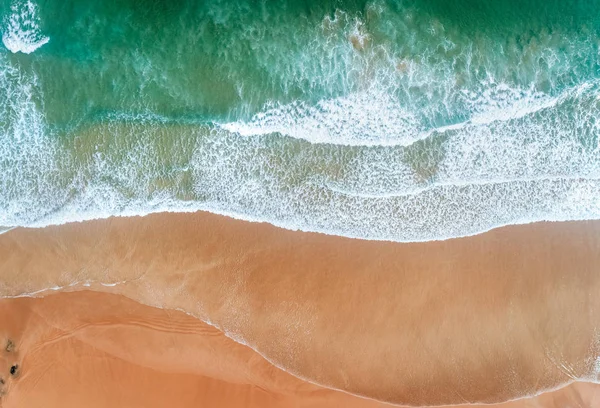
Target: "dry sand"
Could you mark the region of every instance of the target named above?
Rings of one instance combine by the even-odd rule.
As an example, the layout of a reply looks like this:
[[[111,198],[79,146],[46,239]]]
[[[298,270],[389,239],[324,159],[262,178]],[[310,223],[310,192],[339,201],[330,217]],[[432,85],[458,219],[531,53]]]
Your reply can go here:
[[[64,292],[86,289],[120,294],[150,306],[184,310],[216,326],[229,336],[252,347],[276,365],[314,383],[393,403],[425,405],[504,401],[583,379],[598,380],[597,361],[600,351],[600,222],[544,223],[498,229],[478,236],[439,242],[404,244],[364,241],[282,230],[266,224],[247,223],[205,213],[191,214],[161,214],[140,218],[121,218],[38,229],[16,229],[0,235],[0,296],[18,296],[60,286]],[[274,368],[247,348],[232,342],[192,317],[180,327],[195,327],[189,333],[177,326],[182,314],[160,311],[173,317],[174,330],[169,319],[146,317],[146,307],[137,305],[140,317],[120,315],[127,307],[110,307],[112,301],[99,300],[92,303],[107,306],[110,317],[70,314],[64,294],[39,300],[19,299],[2,301],[9,315],[28,315],[18,321],[33,322],[15,334],[23,357],[19,377],[9,384],[5,402],[41,401],[49,394],[63,407],[89,399],[87,406],[114,398],[127,406],[166,406],[166,396],[157,396],[163,388],[182,406],[206,399],[208,405],[226,406],[229,397],[233,406],[324,406],[340,397],[348,400],[335,406],[374,403],[308,384]],[[595,399],[593,386],[575,385],[548,400],[566,401],[581,391],[582,401]],[[158,359],[163,342],[172,344],[167,358]],[[154,390],[141,396],[126,390],[147,388]],[[79,306],[77,310],[101,310],[98,306]],[[222,345],[209,347],[207,341],[218,338]],[[66,395],[55,389],[71,390],[74,386],[80,390]],[[73,364],[81,355],[88,357],[85,364]],[[55,306],[39,306],[56,298]],[[142,327],[148,332],[131,334]]]
[[[229,339],[216,329],[184,313],[143,306],[122,296],[88,291],[50,295],[44,298],[23,298],[0,301],[0,341],[2,345],[0,372],[5,382],[0,406],[4,408],[42,406],[49,408],[112,407],[145,408],[175,406],[179,408],[204,407],[313,407],[384,408],[390,405],[360,398],[304,382],[274,367],[254,351]],[[560,407],[593,407],[600,404],[600,385],[578,383],[538,397],[499,405],[493,408]],[[11,366],[19,367],[11,376]]]

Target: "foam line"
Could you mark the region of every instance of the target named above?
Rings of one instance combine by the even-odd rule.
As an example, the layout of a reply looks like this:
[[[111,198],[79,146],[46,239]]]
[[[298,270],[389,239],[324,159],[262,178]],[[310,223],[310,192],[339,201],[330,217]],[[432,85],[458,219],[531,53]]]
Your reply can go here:
[[[5,20],[2,29],[2,41],[6,48],[13,53],[19,53],[30,54],[50,41],[50,38],[42,34],[39,25],[39,21],[37,5],[30,0],[25,1],[27,2],[17,1],[13,2],[11,6],[11,11],[9,15]]]

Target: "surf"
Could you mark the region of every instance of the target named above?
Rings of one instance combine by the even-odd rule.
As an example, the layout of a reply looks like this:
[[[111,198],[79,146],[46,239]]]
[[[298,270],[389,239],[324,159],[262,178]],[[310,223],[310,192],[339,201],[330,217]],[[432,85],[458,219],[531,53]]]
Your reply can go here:
[[[377,0],[343,5],[316,3],[310,12],[289,1],[287,9],[223,2],[164,4],[165,10],[140,9],[138,3],[98,4],[79,2],[5,2],[2,35],[32,28],[29,44],[43,46],[28,54],[6,45],[0,48],[0,99],[7,101],[0,108],[0,226],[41,226],[101,218],[202,210],[289,228],[358,238],[408,242],[444,239],[480,233],[503,225],[548,220],[600,219],[599,189],[600,165],[598,22],[587,10],[558,5],[535,19],[535,0],[522,5],[529,20],[510,14],[504,3],[467,11],[481,18],[465,20],[437,1],[409,5]],[[51,12],[69,19],[69,30],[63,30],[67,22],[49,18]],[[145,35],[153,23],[160,28],[156,35]]]

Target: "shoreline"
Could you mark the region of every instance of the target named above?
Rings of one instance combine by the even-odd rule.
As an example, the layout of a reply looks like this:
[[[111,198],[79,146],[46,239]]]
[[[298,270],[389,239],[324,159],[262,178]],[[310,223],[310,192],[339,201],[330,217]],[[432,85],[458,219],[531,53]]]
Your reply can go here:
[[[86,289],[120,294],[150,306],[182,310],[217,327],[233,339],[251,346],[275,365],[299,377],[330,388],[397,404],[424,405],[505,401],[567,384],[574,378],[592,378],[595,360],[600,354],[600,341],[595,333],[600,324],[600,302],[591,295],[600,285],[597,269],[600,264],[600,222],[541,223],[502,228],[476,236],[443,241],[406,244],[361,240],[285,230],[267,224],[245,222],[207,213],[163,213],[142,217],[110,219],[36,229],[16,229],[0,236],[0,273],[6,278],[0,285],[0,296],[17,296],[51,287],[66,287],[67,291]],[[83,287],[68,287],[78,281]]]
[[[40,298],[0,300],[0,314],[4,323],[0,329],[1,345],[10,344],[10,351],[0,355],[3,383],[0,406],[6,408],[45,402],[44,406],[119,406],[127,399],[130,407],[160,407],[173,400],[182,402],[176,406],[190,407],[209,402],[226,406],[268,407],[303,406],[328,407],[332,400],[350,407],[380,408],[390,405],[358,398],[306,383],[272,366],[248,347],[236,343],[214,328],[182,312],[158,309],[142,305],[123,296],[89,291],[59,293]],[[86,380],[92,376],[96,381],[78,381],[79,387],[67,397],[60,391],[73,379],[64,366],[70,367]],[[11,364],[19,367],[18,375],[3,375]],[[189,396],[168,393],[178,389]],[[183,382],[183,389],[177,384],[178,380]],[[99,385],[98,376],[104,381]],[[148,383],[156,388],[147,388]]]
[[[269,408],[290,406],[320,408],[339,406],[354,408],[382,408],[395,406],[307,383],[273,366],[252,350],[224,336],[222,332],[182,312],[158,309],[142,305],[120,295],[87,291],[58,293],[41,298],[0,299],[0,315],[4,323],[0,327],[0,338],[3,350],[0,360],[0,370],[5,374],[11,364],[19,367],[14,375],[0,375],[5,382],[0,387],[0,407],[9,408],[43,402],[46,407],[100,407],[121,405],[126,402],[128,407],[162,407],[167,403],[185,408],[209,401],[224,407]],[[591,407],[600,397],[600,385],[575,383],[558,390],[537,396],[480,408],[514,408],[566,406],[570,404]],[[73,370],[82,379],[66,399],[62,390],[73,381]]]
[[[328,231],[312,229],[304,229],[300,226],[293,226],[283,222],[256,218],[252,215],[215,209],[196,208],[183,206],[179,208],[176,204],[174,207],[159,207],[153,210],[127,211],[121,214],[112,214],[69,219],[50,217],[50,221],[41,223],[35,221],[27,225],[0,226],[0,235],[15,229],[42,229],[62,226],[72,224],[82,224],[107,221],[117,219],[133,219],[172,214],[207,214],[212,216],[223,217],[242,222],[260,224],[266,224],[276,228],[288,231],[311,234],[318,234],[337,238],[400,244],[419,244],[431,242],[437,242],[478,236],[495,230],[544,223],[559,223],[600,222],[600,218],[590,218],[580,217],[565,219],[559,217],[527,220],[518,220],[513,223],[498,224],[475,232],[459,235],[454,235],[428,239],[404,241],[380,238],[363,237],[356,235],[343,234],[338,231]],[[517,180],[521,181],[532,181],[530,180]]]

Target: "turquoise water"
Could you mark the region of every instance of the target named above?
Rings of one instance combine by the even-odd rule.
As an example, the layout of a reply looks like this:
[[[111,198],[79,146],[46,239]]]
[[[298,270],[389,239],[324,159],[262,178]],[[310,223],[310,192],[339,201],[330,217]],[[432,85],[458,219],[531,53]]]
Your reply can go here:
[[[204,210],[296,229],[373,239],[420,241],[475,234],[502,225],[539,220],[600,219],[600,0],[575,1],[531,0],[294,1],[38,0],[0,0],[0,226],[38,226],[117,215],[145,214],[150,212]]]

